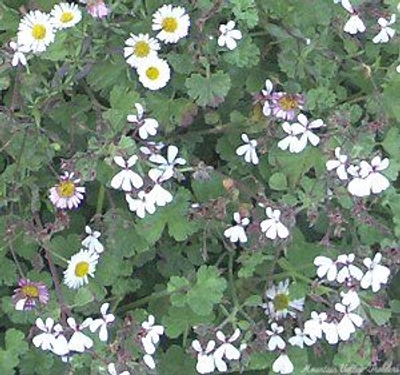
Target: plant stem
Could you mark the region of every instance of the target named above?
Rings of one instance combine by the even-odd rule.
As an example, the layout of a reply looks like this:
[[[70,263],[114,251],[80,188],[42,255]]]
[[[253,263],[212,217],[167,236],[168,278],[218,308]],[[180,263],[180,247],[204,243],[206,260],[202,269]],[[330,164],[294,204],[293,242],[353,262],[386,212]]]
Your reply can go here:
[[[103,184],[101,184],[99,190],[97,200],[96,211],[96,215],[100,215],[102,214],[104,201],[105,195],[105,188]]]

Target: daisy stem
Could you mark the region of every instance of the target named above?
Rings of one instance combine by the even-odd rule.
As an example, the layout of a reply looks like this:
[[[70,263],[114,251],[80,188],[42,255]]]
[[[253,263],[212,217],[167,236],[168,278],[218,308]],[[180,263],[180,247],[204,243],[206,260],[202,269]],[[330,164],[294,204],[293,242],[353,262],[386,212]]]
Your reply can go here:
[[[99,188],[97,200],[96,211],[96,215],[101,215],[103,210],[104,199],[105,195],[105,188],[103,184],[101,184]]]
[[[62,256],[55,252],[51,250],[48,251],[51,251],[52,255],[54,255],[54,256],[67,264],[68,264],[68,260]]]

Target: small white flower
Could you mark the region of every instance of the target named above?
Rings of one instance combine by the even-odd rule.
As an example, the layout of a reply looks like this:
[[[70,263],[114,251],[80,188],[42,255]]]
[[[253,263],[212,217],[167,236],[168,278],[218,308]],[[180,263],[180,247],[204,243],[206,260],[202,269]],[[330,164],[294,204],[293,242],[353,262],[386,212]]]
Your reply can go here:
[[[122,188],[126,192],[130,192],[133,188],[140,189],[143,185],[143,181],[142,177],[138,174],[132,171],[130,168],[135,165],[138,159],[137,155],[133,155],[126,161],[120,156],[115,156],[114,159],[115,163],[123,169],[123,170],[119,172],[113,177],[111,181],[111,185],[114,189],[118,189]]]
[[[138,67],[137,72],[139,76],[139,80],[144,87],[154,91],[162,88],[166,86],[170,79],[171,75],[170,67],[166,61],[157,57],[145,59]]]
[[[17,44],[20,46],[24,46],[29,47],[32,52],[36,53],[45,51],[49,44],[53,42],[55,37],[55,31],[49,15],[38,10],[34,10],[25,15],[23,19],[20,22],[18,29],[17,40],[18,38]]]
[[[343,254],[338,256],[337,261],[338,262],[343,264],[343,266],[338,273],[336,279],[339,283],[347,282],[353,278],[359,281],[363,278],[363,273],[360,268],[352,264],[355,258],[354,254]]]
[[[318,277],[322,279],[322,278],[326,276],[328,281],[333,281],[336,279],[338,270],[337,269],[337,261],[333,261],[329,258],[324,256],[317,256],[314,260],[314,266],[315,264],[318,268],[317,269],[317,273]]]
[[[80,243],[91,252],[94,252],[99,254],[103,252],[104,251],[104,247],[100,242],[98,239],[101,235],[102,234],[98,231],[92,231],[90,227],[89,226],[85,226],[85,232],[89,235]]]
[[[351,333],[355,333],[356,327],[361,327],[363,320],[360,316],[352,312],[354,309],[354,307],[344,305],[341,303],[335,303],[335,310],[343,314],[343,316],[337,326],[338,335],[342,341],[347,341],[350,337]]]
[[[231,227],[227,228],[224,232],[224,236],[230,239],[230,241],[234,243],[238,242],[243,243],[247,242],[247,237],[244,228],[246,226],[251,222],[248,218],[241,218],[239,212],[235,212],[233,216],[234,220],[237,224]]]
[[[334,345],[338,343],[339,339],[339,331],[337,322],[333,322],[326,322],[322,323],[322,329],[325,335],[325,337],[329,344]]]
[[[86,349],[90,349],[93,345],[93,340],[82,332],[85,328],[89,327],[92,321],[92,318],[87,318],[82,324],[78,325],[73,317],[69,317],[67,320],[67,323],[71,329],[72,328],[74,332],[69,340],[68,345],[69,349],[76,352],[83,353]]]
[[[136,199],[131,197],[132,196],[126,193],[125,197],[129,207],[129,210],[136,213],[139,218],[143,218],[146,216],[146,212],[152,215],[156,210],[154,199],[152,196],[150,196],[143,191],[139,191]]]
[[[347,168],[347,164],[348,156],[344,155],[341,154],[341,148],[336,146],[335,151],[335,155],[337,159],[335,160],[330,160],[326,163],[326,167],[328,171],[336,170],[336,172],[340,180],[346,180],[348,179]]]
[[[216,336],[217,338],[222,344],[215,350],[214,355],[215,364],[218,370],[219,371],[223,372],[227,371],[227,363],[223,360],[224,356],[228,361],[234,360],[238,360],[241,355],[240,351],[232,344],[235,341],[239,338],[241,331],[237,328],[231,337],[227,338],[222,331],[217,331]]]
[[[156,206],[164,206],[172,202],[173,198],[172,194],[164,188],[158,183],[159,174],[158,174],[154,169],[149,171],[149,176],[153,181],[155,183],[153,187],[147,194],[147,199],[152,200]]]
[[[366,289],[372,286],[372,291],[377,292],[381,288],[381,284],[386,284],[388,280],[390,273],[390,269],[386,267],[379,264],[381,261],[382,257],[381,253],[377,252],[374,257],[372,261],[370,258],[365,258],[363,261],[364,265],[368,268],[368,270],[363,277],[360,284],[363,289]]]
[[[37,318],[35,323],[38,328],[43,332],[37,335],[32,339],[32,343],[37,347],[43,350],[49,350],[53,352],[58,355],[66,355],[69,351],[67,343],[65,336],[61,334],[63,330],[60,324],[56,324],[52,318],[47,318],[45,322],[40,318]]]
[[[266,332],[270,337],[267,344],[268,350],[273,351],[277,348],[283,350],[286,346],[286,345],[285,341],[281,338],[280,334],[284,331],[284,328],[276,323],[272,323],[271,326],[271,330],[266,330]]]
[[[137,36],[131,33],[129,38],[125,41],[126,46],[124,49],[124,57],[126,58],[126,62],[132,67],[137,68],[145,59],[157,57],[157,52],[160,48],[160,44],[156,39],[152,38],[147,34],[141,34],[141,33]]]
[[[153,18],[152,31],[159,31],[156,37],[160,40],[167,44],[170,43],[177,43],[179,39],[183,38],[187,36],[190,25],[190,20],[188,14],[186,14],[185,8],[179,6],[175,7],[170,4],[168,5],[164,5],[153,14]]]
[[[107,368],[110,375],[130,375],[129,371],[123,371],[122,373],[118,374],[114,363],[110,363]]]
[[[289,374],[293,372],[294,368],[293,364],[290,360],[288,356],[285,354],[280,354],[278,358],[274,361],[273,366],[272,368],[275,373],[285,374]]]
[[[14,54],[12,59],[11,64],[14,68],[20,64],[26,67],[27,63],[27,62],[25,54],[29,52],[30,52],[30,47],[26,45],[20,45],[17,43],[13,41],[12,40],[9,44],[10,48],[14,49]]]
[[[388,27],[396,22],[396,15],[392,14],[389,21],[383,18],[378,18],[378,23],[381,28],[380,32],[373,38],[373,43],[386,43],[393,37],[395,33],[395,29]]]
[[[296,327],[295,329],[294,327],[295,336],[293,336],[289,339],[289,343],[293,346],[297,346],[303,349],[304,345],[311,346],[316,343],[316,338],[313,336],[308,335],[304,333],[301,329]]]
[[[149,156],[154,154],[158,154],[158,153],[161,149],[165,147],[165,144],[161,142],[156,142],[158,143],[148,141],[146,145],[147,146],[142,146],[140,147],[140,151],[144,154]]]
[[[341,3],[344,9],[350,13],[351,15],[350,19],[349,19],[346,23],[343,30],[348,33],[352,35],[354,35],[358,33],[358,32],[363,33],[366,29],[365,25],[351,4],[349,0],[342,0]]]
[[[323,312],[319,314],[317,312],[313,311],[312,313],[311,311],[311,319],[307,320],[304,324],[304,328],[303,332],[306,334],[316,338],[321,339],[322,337],[323,330],[323,326],[327,318],[327,313]]]
[[[266,207],[266,214],[268,218],[260,223],[261,230],[263,233],[265,232],[266,237],[273,240],[277,237],[283,239],[289,237],[289,232],[286,226],[281,223],[280,220],[281,210],[274,210],[270,207]]]
[[[212,373],[215,369],[215,363],[214,356],[211,354],[215,347],[215,340],[210,340],[207,344],[204,350],[198,340],[194,340],[192,343],[192,346],[195,351],[198,352],[197,357],[197,361],[196,368],[197,372],[201,374],[205,374]]]
[[[142,323],[142,328],[145,332],[145,336],[141,338],[142,344],[147,355],[153,355],[156,349],[156,345],[159,343],[160,336],[164,334],[164,327],[161,325],[154,325],[155,319],[153,315],[149,315],[148,320]]]
[[[288,134],[288,136],[278,142],[278,146],[281,150],[285,150],[290,149],[288,150],[292,153],[297,153],[301,152],[304,148],[302,144],[300,144],[299,139],[297,136],[298,134],[299,133],[295,132],[295,128],[287,122],[282,123],[282,130],[283,128],[284,132]]]
[[[235,30],[235,22],[231,20],[226,24],[221,24],[219,27],[220,35],[218,39],[218,45],[221,47],[225,46],[230,50],[234,50],[237,46],[237,42],[235,41],[242,39],[242,34],[240,30]]]
[[[153,357],[149,354],[145,354],[143,357],[143,360],[146,365],[151,369],[154,370],[156,366],[156,364]]]
[[[54,6],[50,13],[51,17],[51,21],[56,29],[62,29],[69,28],[74,26],[82,20],[82,14],[77,4],[59,3]]]
[[[179,151],[177,147],[173,145],[169,145],[167,149],[167,158],[163,157],[164,156],[158,154],[154,154],[150,155],[149,160],[151,162],[160,165],[156,168],[151,169],[157,172],[152,172],[152,176],[160,182],[166,181],[171,178],[174,174],[174,170],[176,165],[186,165],[186,160],[180,157],[177,157]]]
[[[357,292],[355,290],[351,289],[346,292],[342,291],[341,290],[340,295],[342,298],[342,304],[348,306],[353,310],[359,306],[360,304],[360,299]]]
[[[399,64],[396,68],[396,72],[400,74],[400,66]]]
[[[68,266],[64,273],[64,284],[68,286],[69,288],[76,289],[81,287],[89,282],[88,276],[94,277],[95,268],[98,262],[99,256],[98,254],[90,251],[81,249],[80,252],[72,256],[68,262]]]
[[[242,134],[241,137],[245,145],[239,146],[236,150],[236,154],[239,156],[244,156],[244,160],[248,163],[252,163],[252,164],[256,165],[259,163],[259,159],[257,154],[256,152],[257,140],[253,139],[254,140],[250,140],[247,134]]]
[[[134,103],[137,111],[137,115],[127,115],[127,121],[135,124],[138,128],[139,137],[145,141],[149,136],[156,136],[159,125],[158,121],[152,118],[143,118],[144,114],[144,110],[143,106],[139,103]]]
[[[107,311],[109,307],[109,303],[105,303],[101,306],[100,310],[102,317],[102,318],[92,320],[89,327],[91,332],[93,333],[97,330],[99,329],[99,339],[105,343],[108,339],[108,335],[107,326],[115,320],[115,316],[112,314],[107,314]]]
[[[304,114],[299,114],[297,118],[298,123],[293,123],[291,127],[294,134],[297,135],[301,135],[297,149],[303,150],[307,145],[309,141],[313,146],[317,146],[320,142],[320,138],[312,132],[313,129],[317,129],[321,127],[325,126],[321,118],[313,121],[309,123],[307,118]]]

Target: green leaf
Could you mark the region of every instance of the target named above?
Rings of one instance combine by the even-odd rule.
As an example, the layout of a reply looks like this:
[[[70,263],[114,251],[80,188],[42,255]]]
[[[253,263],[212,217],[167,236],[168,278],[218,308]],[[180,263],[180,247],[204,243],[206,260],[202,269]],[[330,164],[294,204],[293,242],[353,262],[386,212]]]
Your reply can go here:
[[[269,185],[271,189],[279,191],[288,189],[287,188],[287,179],[284,173],[276,172],[270,177],[269,181]]]
[[[377,308],[372,306],[368,306],[368,309],[371,317],[377,325],[381,326],[387,323],[391,317],[393,312],[389,309],[383,308]]]
[[[27,342],[26,341],[24,333],[20,331],[13,328],[7,330],[5,338],[6,345],[7,351],[13,352],[14,353],[20,355],[28,351],[29,347]]]
[[[195,370],[196,364],[195,358],[191,356],[188,356],[186,352],[180,347],[176,345],[171,345],[165,354],[161,358],[160,362],[158,366],[158,373],[161,375],[172,375],[170,374],[179,375],[196,375],[197,371]]]
[[[78,307],[81,306],[88,304],[94,300],[94,297],[92,293],[88,288],[84,287],[78,290],[74,298],[74,306]]]
[[[393,313],[400,314],[400,300],[394,299],[396,300],[391,300],[389,303],[391,309]]]
[[[400,132],[398,127],[394,126],[393,126],[389,128],[389,129],[382,144],[383,148],[393,157],[397,156],[399,146],[400,136]]]
[[[230,5],[234,7],[232,10],[234,14],[236,19],[241,21],[246,24],[248,28],[254,28],[257,24],[259,19],[256,4],[254,0],[230,0]]]
[[[240,68],[247,68],[252,67],[258,65],[260,58],[260,51],[258,47],[252,42],[251,38],[247,38],[238,42],[238,47],[232,51],[224,53],[224,57],[225,61]]]
[[[230,76],[222,71],[217,71],[217,72],[206,77],[199,74],[193,74],[187,79],[185,84],[188,90],[188,93],[191,98],[195,99],[198,104],[203,107],[208,105],[215,106],[225,98],[228,93],[231,86]]]

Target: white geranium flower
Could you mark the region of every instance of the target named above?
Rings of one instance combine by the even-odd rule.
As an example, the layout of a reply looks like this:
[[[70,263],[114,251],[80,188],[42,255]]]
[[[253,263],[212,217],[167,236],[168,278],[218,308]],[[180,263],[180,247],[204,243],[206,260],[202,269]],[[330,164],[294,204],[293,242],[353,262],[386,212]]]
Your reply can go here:
[[[97,253],[86,250],[81,249],[78,253],[72,256],[68,262],[68,266],[64,273],[64,284],[68,287],[72,289],[76,289],[81,287],[89,282],[88,276],[94,277],[94,273],[98,262],[99,256]]]
[[[55,30],[49,14],[44,13],[38,10],[34,10],[25,15],[19,24],[17,38],[17,44],[20,46],[25,46],[35,53],[45,51],[50,43],[54,42],[55,34]]]
[[[217,331],[216,336],[217,338],[222,344],[215,350],[214,355],[215,364],[218,371],[224,372],[227,371],[227,363],[222,359],[226,358],[229,361],[234,360],[238,360],[241,355],[240,350],[237,349],[232,343],[238,339],[240,335],[241,331],[237,328],[231,337],[227,338],[222,331]]]
[[[90,227],[89,226],[85,226],[85,232],[89,235],[80,243],[91,252],[94,252],[99,254],[103,252],[104,251],[104,247],[100,242],[98,239],[101,235],[102,234],[98,231],[92,231]]]
[[[118,374],[114,363],[110,363],[107,368],[110,375],[130,375],[129,371],[123,371],[123,372]]]
[[[252,163],[252,164],[256,165],[259,163],[259,159],[257,154],[256,152],[257,140],[253,139],[254,140],[250,140],[247,134],[242,134],[241,137],[245,145],[239,146],[236,150],[236,154],[239,156],[244,156],[244,160],[248,163]]]
[[[317,146],[320,142],[320,138],[312,132],[313,129],[317,129],[325,126],[321,118],[313,121],[309,123],[307,117],[303,114],[299,114],[297,118],[298,122],[291,125],[292,131],[296,136],[301,135],[301,136],[298,142],[297,149],[303,150],[307,145],[309,141],[313,146]]]
[[[159,174],[153,169],[151,170],[150,170],[148,174],[149,176],[153,181],[155,183],[153,187],[147,194],[147,199],[154,202],[155,205],[160,206],[164,206],[172,202],[173,198],[172,194],[164,188],[158,182]]]
[[[153,315],[149,315],[148,320],[142,323],[142,328],[145,333],[145,336],[141,338],[141,342],[147,355],[152,355],[154,354],[161,335],[165,334],[164,333],[164,327],[161,325],[154,325],[155,319]]]
[[[338,343],[339,339],[339,334],[338,325],[336,321],[332,322],[324,322],[322,325],[322,329],[325,335],[325,337],[329,344],[334,345]]]
[[[311,319],[307,320],[304,324],[304,328],[303,333],[316,338],[321,339],[322,337],[323,330],[323,326],[327,318],[327,313],[323,312],[319,314],[317,312],[313,311],[312,313],[311,311]]]
[[[143,106],[139,103],[134,103],[137,111],[137,115],[127,115],[127,121],[135,124],[138,128],[139,137],[145,141],[149,136],[156,136],[159,125],[158,121],[152,118],[148,118],[144,119],[143,117],[145,112]]]
[[[192,345],[193,349],[197,352],[197,360],[196,369],[198,373],[202,374],[206,374],[214,372],[215,368],[215,363],[214,356],[211,354],[215,347],[215,340],[210,340],[206,346],[204,350],[198,340],[193,340]]]
[[[11,64],[14,68],[20,64],[24,66],[28,65],[27,64],[27,60],[25,54],[29,52],[30,52],[30,47],[26,45],[20,45],[17,43],[13,41],[12,40],[9,44],[10,48],[14,50],[14,54],[12,59]]]
[[[366,258],[362,261],[368,270],[364,275],[362,279],[360,284],[363,289],[366,289],[372,286],[372,290],[375,294],[381,287],[381,284],[386,284],[388,280],[390,273],[390,269],[386,267],[379,264],[381,261],[382,257],[381,253],[377,252],[374,257],[372,261],[370,258]]]
[[[179,151],[177,147],[173,145],[169,145],[167,149],[167,158],[163,157],[164,156],[158,154],[154,154],[150,155],[149,160],[151,162],[160,165],[156,168],[152,168],[157,172],[152,172],[154,178],[158,175],[157,181],[161,182],[165,181],[173,177],[174,173],[175,166],[180,165],[186,165],[186,160],[180,157],[177,157]]]
[[[270,336],[268,342],[267,346],[268,350],[273,351],[277,348],[281,350],[283,350],[286,346],[286,345],[285,341],[281,338],[280,334],[284,331],[284,328],[276,323],[272,323],[271,326],[271,330],[266,330],[266,333]]]
[[[146,212],[152,215],[156,210],[154,199],[152,196],[150,196],[143,191],[139,191],[136,199],[132,198],[130,194],[126,194],[125,197],[129,207],[129,210],[136,213],[139,218],[143,218],[146,216]]]
[[[343,266],[338,273],[336,279],[339,283],[347,282],[353,278],[359,281],[363,278],[363,273],[360,268],[352,264],[355,258],[354,254],[343,254],[339,256],[338,255],[337,262],[338,262],[344,265]]]
[[[149,34],[143,34],[141,33],[137,36],[131,33],[129,38],[125,41],[126,47],[124,47],[124,56],[128,64],[134,68],[137,68],[145,59],[157,57],[158,50],[160,49],[160,43],[155,39],[150,37]]]
[[[63,330],[60,324],[56,324],[52,318],[46,318],[45,324],[41,318],[37,318],[35,323],[38,328],[43,332],[37,335],[32,339],[32,343],[37,347],[43,350],[49,350],[53,352],[58,355],[66,355],[69,351],[68,347],[68,343],[64,335],[62,334]]]
[[[132,171],[130,168],[135,165],[138,159],[137,155],[132,155],[126,162],[123,157],[119,156],[115,156],[114,159],[115,163],[123,169],[123,170],[119,172],[113,177],[111,181],[111,185],[114,189],[118,189],[122,188],[126,192],[130,192],[133,188],[140,189],[143,185],[143,181],[142,177],[138,174]]]
[[[153,14],[153,18],[152,31],[159,31],[156,37],[160,40],[167,44],[170,43],[177,43],[179,39],[183,38],[187,36],[190,25],[190,21],[189,16],[186,12],[185,8],[179,6],[175,7],[170,4],[168,5],[164,5]]]
[[[282,125],[282,129],[288,134],[288,136],[278,142],[278,146],[281,150],[285,150],[290,149],[288,150],[292,153],[297,153],[301,152],[304,148],[302,144],[300,144],[297,131],[295,132],[296,129],[290,124],[288,122],[284,122]]]
[[[115,316],[112,314],[107,314],[107,310],[108,310],[110,304],[109,303],[105,303],[101,306],[100,310],[102,317],[102,318],[92,320],[90,323],[90,331],[93,333],[99,329],[99,339],[104,342],[107,342],[108,338],[108,335],[107,326],[115,320]]]
[[[378,23],[381,28],[380,32],[373,38],[373,43],[387,43],[395,34],[395,29],[388,27],[396,22],[396,15],[392,14],[389,21],[384,18],[380,18],[378,19]]]
[[[356,308],[349,306],[344,305],[341,303],[335,303],[335,310],[343,314],[342,318],[338,324],[337,327],[339,338],[343,341],[347,341],[350,337],[351,333],[355,333],[356,327],[360,327],[363,323],[363,319],[358,315],[351,312]]]
[[[143,356],[143,360],[146,365],[152,370],[154,370],[156,366],[156,364],[152,355],[148,354],[146,354]]]
[[[240,30],[236,30],[235,28],[236,24],[235,22],[231,20],[226,24],[221,24],[219,27],[220,35],[218,39],[218,45],[221,47],[225,46],[230,50],[234,50],[237,46],[237,42],[235,41],[242,39],[242,34]]]
[[[342,304],[348,306],[353,310],[359,306],[360,304],[360,299],[357,292],[355,290],[351,289],[346,292],[342,291],[341,290],[340,295],[342,298]]]
[[[251,221],[247,218],[241,218],[239,212],[235,212],[233,216],[234,220],[237,224],[231,227],[227,228],[224,232],[224,236],[228,238],[232,243],[236,243],[237,242],[243,243],[247,242],[247,238],[244,227],[246,227],[250,222]]]
[[[322,279],[322,278],[326,276],[328,281],[332,282],[336,279],[338,270],[337,269],[337,261],[333,261],[329,258],[324,256],[317,256],[314,260],[314,266],[315,264],[318,268],[317,269],[317,273],[318,277]]]
[[[280,218],[281,212],[280,210],[274,210],[270,207],[266,207],[266,214],[268,218],[260,223],[261,231],[265,234],[267,238],[274,240],[278,237],[282,239],[289,237],[289,232],[286,226],[280,222]]]
[[[336,172],[340,180],[348,180],[347,165],[348,156],[344,155],[341,154],[341,148],[336,146],[335,151],[335,155],[337,159],[335,160],[330,160],[326,163],[326,167],[328,171],[336,170]]]
[[[145,59],[138,67],[137,72],[139,76],[139,80],[145,88],[154,91],[158,90],[166,86],[170,79],[171,75],[170,67],[166,61],[157,57]]]
[[[366,29],[365,25],[351,4],[349,0],[342,0],[341,3],[344,9],[350,13],[351,14],[350,18],[346,23],[343,29],[346,32],[352,35],[354,35],[358,33],[358,32],[363,33]]]
[[[76,352],[83,353],[86,349],[90,349],[93,345],[93,340],[82,332],[85,328],[89,327],[93,319],[89,318],[85,319],[82,324],[78,325],[73,317],[69,317],[67,320],[67,323],[71,329],[72,328],[74,332],[69,340],[68,345],[69,349]]]
[[[287,355],[282,353],[279,356],[274,362],[272,368],[275,373],[286,374],[290,374],[293,372],[294,368],[293,363],[292,363]]]
[[[300,328],[296,327],[295,329],[294,327],[295,336],[293,336],[289,339],[289,343],[293,346],[297,346],[303,349],[304,345],[311,346],[316,343],[316,338],[313,336],[308,335],[303,332]]]
[[[51,21],[56,29],[64,29],[69,28],[74,26],[82,20],[82,14],[77,4],[70,4],[65,2],[63,3],[55,4],[50,14],[51,16]]]
[[[146,144],[146,146],[142,146],[139,148],[142,153],[148,156],[159,153],[159,151],[165,147],[165,144],[161,142],[154,142],[148,141]]]

